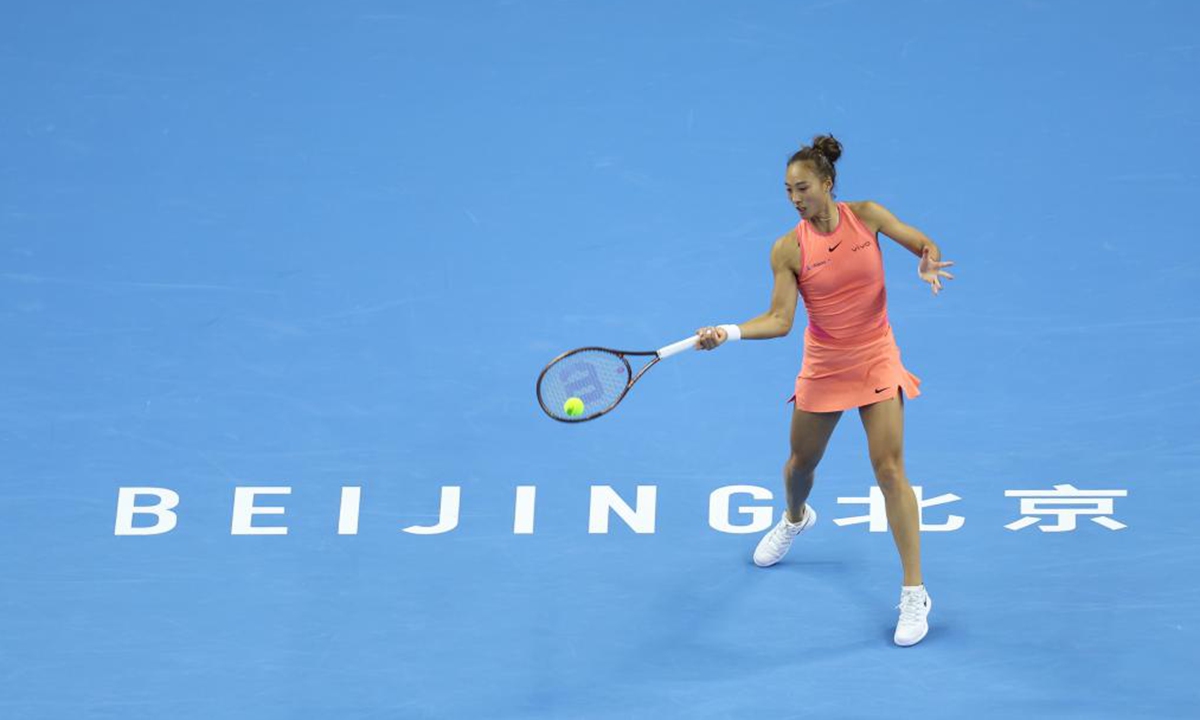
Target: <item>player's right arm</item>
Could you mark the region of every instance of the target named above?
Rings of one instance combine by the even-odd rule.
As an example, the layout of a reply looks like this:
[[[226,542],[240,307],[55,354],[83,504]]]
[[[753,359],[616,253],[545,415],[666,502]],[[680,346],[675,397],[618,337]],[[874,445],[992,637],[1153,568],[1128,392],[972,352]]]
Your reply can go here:
[[[801,260],[800,249],[794,234],[789,232],[776,240],[770,254],[770,267],[774,278],[769,307],[765,313],[739,325],[742,339],[766,339],[786,336],[792,328],[798,301],[798,291],[797,278]],[[707,327],[699,330],[701,349],[712,349],[724,342],[726,338],[725,331],[714,327]]]
[[[798,301],[797,273],[800,262],[800,248],[793,233],[789,233],[777,239],[770,253],[770,266],[773,277],[773,284],[768,311],[740,325],[743,339],[765,339],[786,336],[792,328]]]

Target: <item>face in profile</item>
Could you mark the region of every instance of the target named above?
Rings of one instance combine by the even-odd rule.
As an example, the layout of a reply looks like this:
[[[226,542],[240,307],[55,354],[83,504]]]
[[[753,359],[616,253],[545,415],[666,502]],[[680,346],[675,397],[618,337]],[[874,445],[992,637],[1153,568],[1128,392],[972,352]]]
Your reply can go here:
[[[802,218],[810,218],[825,209],[829,201],[832,183],[829,179],[823,180],[819,179],[809,162],[802,161],[790,164],[787,168],[785,179],[785,186],[790,202],[798,211]]]

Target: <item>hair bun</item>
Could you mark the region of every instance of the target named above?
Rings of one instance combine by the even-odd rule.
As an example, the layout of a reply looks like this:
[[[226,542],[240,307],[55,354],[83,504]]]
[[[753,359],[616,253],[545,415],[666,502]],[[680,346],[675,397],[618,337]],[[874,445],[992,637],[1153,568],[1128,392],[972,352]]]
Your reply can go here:
[[[842,144],[831,135],[821,135],[814,137],[812,144],[813,149],[825,156],[831,164],[836,162],[840,157],[842,153]]]

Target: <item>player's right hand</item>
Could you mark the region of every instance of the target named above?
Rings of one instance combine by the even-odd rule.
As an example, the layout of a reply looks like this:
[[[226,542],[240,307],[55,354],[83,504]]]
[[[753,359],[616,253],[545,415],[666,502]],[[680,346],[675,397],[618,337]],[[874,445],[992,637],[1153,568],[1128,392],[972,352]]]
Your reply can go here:
[[[708,350],[714,349],[726,341],[728,336],[725,330],[718,327],[702,327],[697,332],[699,339],[696,345],[697,349]]]

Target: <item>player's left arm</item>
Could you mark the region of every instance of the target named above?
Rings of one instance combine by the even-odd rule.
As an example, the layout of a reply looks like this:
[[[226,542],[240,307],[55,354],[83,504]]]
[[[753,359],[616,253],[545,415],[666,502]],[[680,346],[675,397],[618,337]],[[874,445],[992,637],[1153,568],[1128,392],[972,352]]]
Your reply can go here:
[[[854,207],[855,212],[864,223],[889,237],[919,257],[918,276],[924,281],[930,283],[934,296],[941,291],[941,277],[953,279],[953,275],[943,269],[952,266],[954,262],[942,262],[940,250],[934,242],[918,229],[902,222],[883,206],[872,201],[863,201]]]
[[[935,261],[940,261],[941,256],[939,247],[927,236],[918,229],[901,221],[885,207],[876,202],[867,200],[859,203],[856,210],[861,219],[867,222],[869,227],[873,227],[919,257],[927,246],[930,250],[930,258]]]

